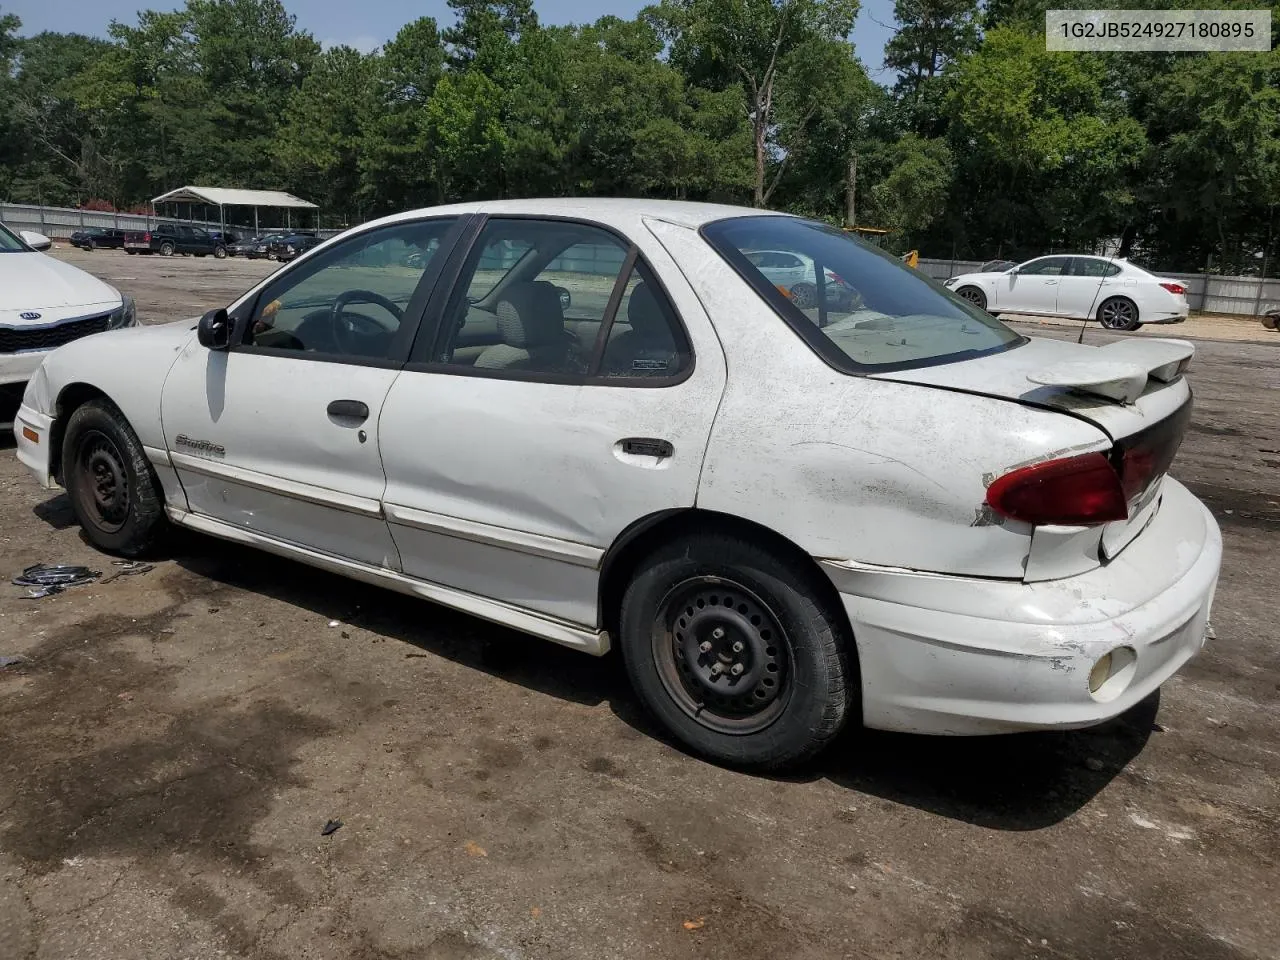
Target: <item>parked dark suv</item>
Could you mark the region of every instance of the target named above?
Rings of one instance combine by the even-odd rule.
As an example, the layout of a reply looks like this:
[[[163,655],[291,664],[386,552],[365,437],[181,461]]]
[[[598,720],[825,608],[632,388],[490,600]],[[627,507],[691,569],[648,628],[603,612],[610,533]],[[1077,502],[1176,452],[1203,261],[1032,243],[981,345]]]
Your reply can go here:
[[[128,254],[145,254],[158,253],[163,256],[171,256],[175,254],[192,255],[200,257],[211,254],[218,258],[224,258],[227,254],[226,245],[212,236],[205,229],[178,224],[160,224],[148,230],[126,233],[124,247]]]
[[[125,239],[125,231],[115,228],[93,227],[86,227],[71,234],[69,241],[72,246],[87,250],[93,250],[101,248],[121,249],[124,245]]]

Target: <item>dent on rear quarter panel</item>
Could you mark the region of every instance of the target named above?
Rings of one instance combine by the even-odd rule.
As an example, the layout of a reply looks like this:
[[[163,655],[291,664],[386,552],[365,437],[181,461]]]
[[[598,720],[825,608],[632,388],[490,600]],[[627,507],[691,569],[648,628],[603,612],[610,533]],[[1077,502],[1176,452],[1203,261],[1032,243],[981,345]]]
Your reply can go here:
[[[1070,417],[1001,400],[847,375],[829,368],[692,229],[652,222],[649,227],[683,265],[687,276],[710,309],[727,358],[727,386],[714,427],[698,493],[698,506],[743,517],[780,532],[815,557],[973,576],[1021,578],[1030,546],[1030,526],[992,516],[984,506],[987,483],[1013,465],[1067,452],[1105,448],[1107,440],[1098,430]]]

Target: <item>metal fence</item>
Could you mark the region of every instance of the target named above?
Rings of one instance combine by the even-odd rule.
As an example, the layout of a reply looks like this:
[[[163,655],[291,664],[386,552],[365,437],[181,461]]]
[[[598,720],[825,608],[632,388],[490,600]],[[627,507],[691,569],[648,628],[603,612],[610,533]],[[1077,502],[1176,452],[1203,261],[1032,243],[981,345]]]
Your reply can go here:
[[[0,221],[13,230],[26,230],[38,232],[57,240],[67,240],[73,232],[89,227],[115,228],[127,230],[146,230],[160,223],[181,223],[213,230],[222,229],[223,225],[215,221],[189,220],[140,214],[96,211],[25,204],[0,203]],[[254,233],[252,224],[226,222],[225,228],[249,236]],[[272,225],[261,222],[258,233],[262,234],[287,230],[284,224]],[[326,238],[341,232],[336,230],[309,231]]]
[[[1270,278],[1227,276],[1201,273],[1161,272],[1157,275],[1180,282],[1187,290],[1186,299],[1193,310],[1210,313],[1259,316],[1271,309],[1280,308],[1280,279]],[[964,273],[977,271],[984,261],[947,260],[920,258],[918,268],[934,279],[941,280]]]

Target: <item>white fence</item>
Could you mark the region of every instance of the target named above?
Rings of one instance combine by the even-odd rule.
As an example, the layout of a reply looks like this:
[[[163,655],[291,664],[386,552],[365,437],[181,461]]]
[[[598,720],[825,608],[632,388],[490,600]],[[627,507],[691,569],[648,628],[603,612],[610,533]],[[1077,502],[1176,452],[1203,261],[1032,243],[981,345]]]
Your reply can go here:
[[[1159,276],[1178,281],[1187,289],[1186,297],[1192,309],[1202,312],[1259,316],[1271,309],[1280,308],[1280,279],[1230,276],[1198,273],[1180,273],[1159,271]],[[918,268],[934,279],[942,280],[957,275],[978,270],[984,261],[945,260],[920,258]]]
[[[159,223],[185,223],[210,229],[222,229],[218,222],[161,217],[138,214],[105,212],[24,204],[0,203],[0,221],[12,229],[36,231],[54,239],[65,240],[75,231],[88,227],[118,228],[128,230],[145,230]],[[283,223],[272,225],[264,217],[260,222],[260,234],[286,229]],[[226,227],[239,233],[253,234],[253,224],[232,223],[228,221]],[[340,231],[321,230],[312,232],[324,237],[332,236]]]

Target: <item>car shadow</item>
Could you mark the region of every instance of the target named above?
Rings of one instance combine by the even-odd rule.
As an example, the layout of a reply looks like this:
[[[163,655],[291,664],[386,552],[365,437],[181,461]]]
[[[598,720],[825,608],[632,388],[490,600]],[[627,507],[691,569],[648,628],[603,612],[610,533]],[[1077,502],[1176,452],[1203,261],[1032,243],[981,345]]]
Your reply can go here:
[[[66,494],[61,493],[32,507],[32,513],[38,518],[55,530],[61,531],[76,526],[77,522],[70,500]]]
[[[1083,731],[1023,734],[1000,737],[950,738],[850,729],[809,765],[771,779],[798,784],[824,780],[852,791],[991,829],[1014,831],[1036,830],[1056,824],[1086,805],[1140,753],[1157,724],[1158,691],[1118,719]],[[407,658],[426,652],[535,691],[570,702],[592,706],[607,702],[617,717],[637,731],[687,753],[691,762],[705,762],[674,741],[644,710],[631,689],[619,656],[591,657],[425,601],[341,577],[259,551],[180,530],[167,553],[181,567],[198,576],[280,601],[405,644]]]

